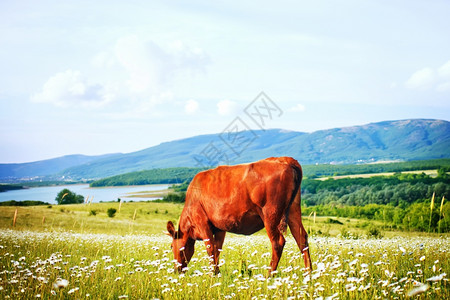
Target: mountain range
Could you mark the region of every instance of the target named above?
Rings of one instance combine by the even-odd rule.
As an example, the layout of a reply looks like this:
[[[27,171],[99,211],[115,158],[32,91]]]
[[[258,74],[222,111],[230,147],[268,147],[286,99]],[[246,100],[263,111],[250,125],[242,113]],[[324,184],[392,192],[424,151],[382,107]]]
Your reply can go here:
[[[210,166],[220,164],[233,164],[253,161],[272,156],[292,156],[302,164],[346,164],[369,163],[383,161],[403,161],[442,158],[450,158],[450,122],[442,120],[416,119],[410,119],[373,123],[365,125],[322,130],[309,133],[284,130],[280,129],[254,130],[203,135],[167,142],[137,152],[110,154],[98,156],[72,155],[37,162],[13,164],[0,164],[0,179],[4,181],[14,179],[40,177],[55,179],[94,179],[147,169],[177,167]]]

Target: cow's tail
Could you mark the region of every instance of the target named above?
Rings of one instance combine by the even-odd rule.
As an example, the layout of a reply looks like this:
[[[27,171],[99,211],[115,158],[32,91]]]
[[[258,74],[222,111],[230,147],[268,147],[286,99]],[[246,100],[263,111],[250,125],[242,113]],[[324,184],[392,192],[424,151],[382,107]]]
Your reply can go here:
[[[294,188],[289,202],[279,226],[279,230],[283,233],[285,233],[287,229],[287,221],[289,217],[289,213],[290,209],[291,206],[294,201],[297,194],[301,192],[300,185],[301,187],[302,175],[302,171],[301,166],[297,164],[291,164],[292,170],[293,170]]]

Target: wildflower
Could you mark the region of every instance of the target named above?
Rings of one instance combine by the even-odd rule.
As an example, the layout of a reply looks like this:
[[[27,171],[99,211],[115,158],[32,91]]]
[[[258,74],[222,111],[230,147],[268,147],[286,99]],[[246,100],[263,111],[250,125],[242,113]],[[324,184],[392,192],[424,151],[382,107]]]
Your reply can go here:
[[[128,295],[122,295],[118,296],[118,299],[123,299],[128,298]]]
[[[434,281],[432,282],[440,281],[447,275],[446,273],[442,273],[442,274],[428,278],[427,281]]]
[[[221,285],[221,282],[218,282],[216,283],[209,288],[213,288]]]
[[[409,278],[406,277],[404,277],[400,279],[399,282],[400,283],[401,283],[407,280]]]
[[[387,286],[389,282],[388,280],[382,281],[384,280],[380,280],[379,282],[378,280],[378,284],[379,284],[383,287]]]
[[[358,259],[356,259],[352,261],[349,263],[349,266],[351,266],[355,265],[358,261]]]
[[[324,272],[325,270],[325,264],[321,262],[317,263],[317,271],[320,272]]]
[[[424,292],[427,290],[428,290],[429,286],[428,284],[420,284],[420,285],[408,291],[407,294],[408,297],[412,297]]]
[[[338,298],[339,293],[336,293],[328,297],[325,297],[325,300],[332,300],[336,298]]]
[[[79,288],[77,287],[75,288],[74,288],[68,291],[68,294],[71,294],[79,290]]]
[[[336,276],[339,277],[345,277],[346,275],[346,273],[344,272],[340,272],[339,274],[338,272]]]
[[[345,285],[346,291],[349,292],[356,290],[356,286],[354,285],[352,284],[354,283],[350,283],[350,284]]]
[[[56,289],[60,288],[64,288],[68,286],[69,282],[68,280],[64,279],[58,279],[54,282],[56,283],[53,283],[53,287]]]
[[[118,281],[122,279],[121,277],[118,277],[114,280],[115,282]]]
[[[303,283],[304,285],[308,283],[311,279],[309,274],[307,275],[303,278]]]
[[[49,282],[48,281],[45,277],[40,276],[36,278],[38,281],[45,283]]]
[[[420,261],[424,261],[425,260],[425,256],[421,256],[420,259]]]

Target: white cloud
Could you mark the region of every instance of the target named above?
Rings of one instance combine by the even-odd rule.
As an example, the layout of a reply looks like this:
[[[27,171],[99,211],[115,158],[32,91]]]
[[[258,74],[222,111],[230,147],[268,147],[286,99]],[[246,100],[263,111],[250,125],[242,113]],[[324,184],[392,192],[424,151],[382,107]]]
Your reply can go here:
[[[42,91],[35,94],[30,99],[35,102],[46,103],[50,103],[59,106],[68,106],[79,105],[87,107],[95,107],[102,106],[114,99],[114,94],[107,88],[99,84],[89,84],[83,77],[80,71],[66,70],[55,75],[49,78],[43,86]]]
[[[450,60],[448,61],[438,69],[438,74],[442,77],[446,77],[450,78]]]
[[[217,112],[221,115],[225,116],[233,114],[236,114],[238,109],[238,106],[236,102],[226,99],[225,100],[219,101],[217,104]]]
[[[289,109],[290,112],[303,112],[307,109],[306,108],[303,104],[298,104],[294,106]]]
[[[192,99],[191,99],[187,101],[186,102],[184,108],[186,113],[189,114],[193,114],[197,112],[199,108],[199,103],[196,101]]]
[[[179,41],[174,42],[165,49],[152,41],[142,39],[134,35],[121,38],[116,43],[114,50],[115,57],[121,66],[127,71],[128,77],[127,84],[131,92],[136,93],[140,93],[160,91],[166,89],[174,79],[177,76],[184,72],[193,72],[204,69],[209,62],[209,58],[201,49],[197,48],[191,49]]]
[[[150,40],[143,39],[135,35],[119,38],[112,47],[99,52],[91,59],[90,64],[93,69],[89,71],[90,76],[97,79],[98,84],[89,84],[79,71],[68,70],[57,74],[48,79],[41,91],[32,96],[31,100],[35,102],[49,103],[59,106],[66,106],[74,104],[80,104],[84,106],[100,106],[110,102],[113,98],[121,99],[120,104],[117,108],[122,114],[127,115],[127,111],[133,111],[137,108],[144,108],[145,112],[153,110],[156,105],[170,101],[173,97],[172,87],[177,81],[192,78],[192,73],[203,71],[209,62],[209,58],[202,49],[189,47],[180,40],[163,47]],[[114,96],[111,90],[105,87],[114,87]]]
[[[405,85],[407,88],[421,90],[435,89],[436,91],[443,92],[450,90],[450,61],[448,61],[440,67],[434,69],[429,67],[424,68],[413,73],[410,78],[406,81]]]
[[[425,89],[430,88],[435,78],[434,71],[430,68],[427,67],[417,71],[413,73],[409,79],[407,80],[405,84],[407,88],[414,89]]]
[[[167,73],[169,60],[166,53],[153,42],[144,42],[134,36],[119,39],[116,44],[114,50],[115,56],[121,66],[125,68],[129,77],[126,83],[131,92],[138,93],[142,92],[159,90],[165,80]]]

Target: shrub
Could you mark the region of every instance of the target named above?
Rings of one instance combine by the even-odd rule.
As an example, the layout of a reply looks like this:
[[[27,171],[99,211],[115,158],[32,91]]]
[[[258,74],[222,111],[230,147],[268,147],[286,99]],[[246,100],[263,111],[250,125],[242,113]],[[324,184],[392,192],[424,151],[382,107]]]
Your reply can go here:
[[[326,223],[333,224],[338,224],[342,225],[344,224],[340,221],[336,219],[330,218],[328,218],[326,222]]]
[[[96,210],[90,210],[89,215],[89,216],[93,215],[91,216],[96,216],[97,212]]]
[[[68,189],[62,189],[57,195],[55,199],[55,200],[59,205],[64,204],[72,204],[83,203],[84,201],[84,197],[73,192]]]
[[[183,203],[185,202],[185,198],[186,194],[185,192],[181,192],[177,193],[170,193],[167,195],[163,197],[162,201],[164,202],[168,202]]]
[[[114,208],[109,208],[107,211],[107,213],[108,217],[112,218],[114,217],[117,210]]]
[[[383,236],[381,230],[380,231],[378,227],[372,225],[372,226],[369,227],[367,231],[367,237],[369,238],[373,237],[374,238],[382,238]]]

